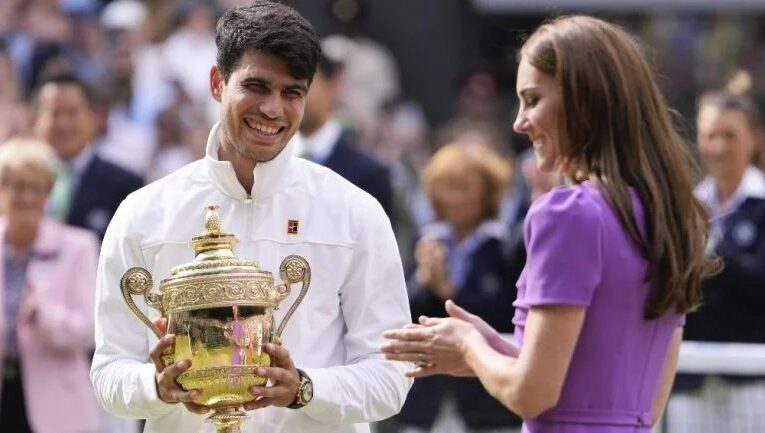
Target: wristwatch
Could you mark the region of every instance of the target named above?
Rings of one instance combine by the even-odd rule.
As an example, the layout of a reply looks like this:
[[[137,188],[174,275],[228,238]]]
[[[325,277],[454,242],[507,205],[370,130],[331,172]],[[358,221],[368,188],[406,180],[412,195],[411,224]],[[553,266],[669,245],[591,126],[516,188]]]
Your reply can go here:
[[[296,396],[295,401],[290,405],[286,408],[293,409],[298,409],[303,407],[308,404],[311,400],[313,396],[313,385],[311,380],[309,376],[301,369],[297,369],[300,378],[300,382]]]

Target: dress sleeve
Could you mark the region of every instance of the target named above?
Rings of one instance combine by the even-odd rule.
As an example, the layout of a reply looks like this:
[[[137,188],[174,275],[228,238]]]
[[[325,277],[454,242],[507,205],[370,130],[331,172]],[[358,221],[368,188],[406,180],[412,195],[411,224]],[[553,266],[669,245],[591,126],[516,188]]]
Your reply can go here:
[[[530,210],[524,228],[527,253],[527,260],[524,272],[525,288],[524,301],[529,306],[558,305],[589,306],[595,290],[601,281],[603,266],[603,226],[601,213],[603,204],[599,202],[580,186],[556,188],[538,200]]]

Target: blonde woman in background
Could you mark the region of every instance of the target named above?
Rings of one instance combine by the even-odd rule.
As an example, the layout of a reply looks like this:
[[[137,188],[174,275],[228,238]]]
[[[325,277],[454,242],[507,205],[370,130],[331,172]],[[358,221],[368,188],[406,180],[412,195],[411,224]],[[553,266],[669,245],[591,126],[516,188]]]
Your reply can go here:
[[[512,332],[513,326],[507,314],[516,295],[515,282],[521,267],[509,263],[503,243],[506,237],[506,226],[497,218],[512,172],[510,164],[489,146],[460,141],[445,145],[438,150],[424,168],[421,177],[422,186],[436,213],[437,221],[423,228],[415,253],[416,269],[408,284],[412,316],[445,316],[444,303],[445,299],[453,299],[480,315],[501,332]],[[476,378],[456,378],[440,376],[416,381],[398,419],[406,427],[405,432],[437,431],[444,432],[449,428],[454,432],[465,431],[452,422],[449,427],[437,422],[436,418],[445,402],[455,406],[469,432],[516,432],[521,420],[489,395]]]
[[[0,258],[0,335],[3,339],[0,345],[1,377],[0,423],[2,430],[17,433],[89,433],[98,431],[99,413],[93,390],[89,382],[87,354],[94,344],[94,292],[98,244],[97,239],[88,231],[64,225],[44,217],[45,206],[55,179],[57,160],[50,147],[40,141],[15,139],[0,145]]]

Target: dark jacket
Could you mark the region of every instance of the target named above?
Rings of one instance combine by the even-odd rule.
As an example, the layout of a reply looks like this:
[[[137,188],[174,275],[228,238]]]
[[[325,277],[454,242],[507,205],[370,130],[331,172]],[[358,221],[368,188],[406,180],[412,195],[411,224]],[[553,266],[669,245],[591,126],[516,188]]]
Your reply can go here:
[[[389,169],[381,162],[363,152],[345,134],[341,134],[331,153],[323,164],[371,195],[379,201],[389,218],[392,218],[393,200],[393,191]]]
[[[127,195],[143,186],[143,180],[136,175],[112,163],[102,159],[96,155],[92,159],[84,171],[73,197],[66,222],[71,225],[92,230],[102,240],[108,225],[118,206]]]

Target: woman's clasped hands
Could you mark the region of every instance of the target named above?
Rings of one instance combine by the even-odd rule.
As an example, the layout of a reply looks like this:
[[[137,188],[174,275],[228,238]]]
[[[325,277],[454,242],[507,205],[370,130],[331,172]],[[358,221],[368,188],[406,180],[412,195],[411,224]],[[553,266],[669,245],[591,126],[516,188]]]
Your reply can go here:
[[[450,317],[440,318],[421,316],[418,324],[409,324],[400,329],[384,331],[383,335],[388,341],[381,348],[387,359],[392,360],[413,362],[416,366],[407,372],[408,377],[418,378],[441,374],[456,376],[476,376],[473,370],[469,365],[466,357],[472,344],[487,344],[496,350],[512,356],[517,356],[516,350],[502,339],[500,334],[479,317],[470,313],[449,300],[445,302],[446,310]]]

